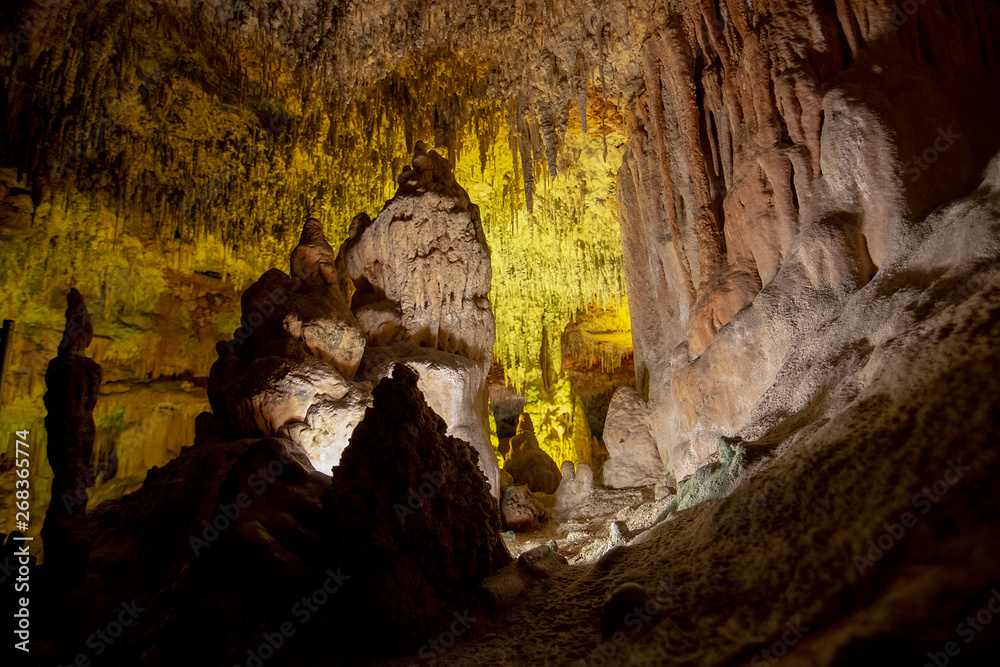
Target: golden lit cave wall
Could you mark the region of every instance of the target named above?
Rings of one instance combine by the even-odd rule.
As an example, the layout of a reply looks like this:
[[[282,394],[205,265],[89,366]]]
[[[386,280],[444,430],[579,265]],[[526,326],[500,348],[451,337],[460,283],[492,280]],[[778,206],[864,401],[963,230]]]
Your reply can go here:
[[[586,135],[571,103],[547,120],[539,109],[490,101],[498,79],[487,66],[446,61],[404,65],[350,101],[296,66],[276,67],[275,46],[219,31],[205,36],[203,25],[182,16],[158,18],[156,27],[100,2],[86,13],[74,4],[62,21],[35,21],[27,42],[5,41],[0,66],[7,94],[0,216],[3,316],[19,322],[14,364],[4,389],[4,430],[29,427],[42,450],[43,372],[59,341],[68,286],[77,285],[89,300],[97,335],[89,352],[104,366],[106,382],[96,413],[99,447],[118,441],[118,475],[134,484],[151,465],[162,464],[193,438],[193,416],[206,406],[202,389],[183,378],[208,374],[216,340],[228,337],[238,324],[238,294],[267,267],[284,266],[305,215],[319,216],[336,245],[355,211],[377,212],[395,189],[394,180],[416,138],[423,138],[457,162],[458,178],[481,208],[494,259],[493,300],[498,322],[497,353],[513,382],[529,393],[542,442],[558,458],[587,459],[582,446],[564,442],[582,440],[582,429],[572,430],[574,403],[568,382],[543,383],[538,361],[545,339],[548,357],[559,367],[558,334],[574,311],[591,303],[613,303],[622,291],[620,244],[614,219],[613,180],[624,144],[618,117],[591,92]],[[39,507],[50,472],[44,456],[34,457]],[[162,381],[149,396],[138,394],[157,378]],[[532,212],[525,211],[526,188],[532,193]],[[12,441],[5,432],[0,449]]]

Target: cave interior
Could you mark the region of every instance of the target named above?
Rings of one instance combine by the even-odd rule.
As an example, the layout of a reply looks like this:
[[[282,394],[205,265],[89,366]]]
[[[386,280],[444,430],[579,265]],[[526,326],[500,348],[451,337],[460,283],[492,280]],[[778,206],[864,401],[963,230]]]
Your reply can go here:
[[[78,665],[684,666],[995,665],[1000,655],[1000,453],[1000,1],[965,0],[10,0],[0,8],[0,367],[0,598],[11,665]]]

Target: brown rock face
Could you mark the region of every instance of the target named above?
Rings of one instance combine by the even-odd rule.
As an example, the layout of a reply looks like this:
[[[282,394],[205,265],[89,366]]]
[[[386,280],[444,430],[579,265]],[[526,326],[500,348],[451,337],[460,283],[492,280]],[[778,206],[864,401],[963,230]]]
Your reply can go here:
[[[113,664],[177,665],[186,663],[233,664],[246,659],[246,647],[258,645],[263,629],[276,627],[288,619],[291,605],[322,583],[328,570],[342,566],[330,548],[328,517],[323,513],[322,498],[331,478],[314,470],[302,448],[281,438],[231,440],[224,437],[212,437],[184,449],[176,459],[149,472],[141,490],[100,506],[87,517],[94,538],[87,579],[74,593],[83,602],[78,612],[85,615],[85,634],[76,642],[57,643],[62,658],[44,664],[71,664],[98,619],[118,615],[123,600],[140,610],[138,618],[102,655]],[[273,586],[247,585],[258,580],[282,583]],[[334,612],[332,603],[323,612]],[[237,617],[230,610],[241,609]]]
[[[940,0],[912,3],[913,12],[889,2],[849,0],[835,3],[670,3],[654,12],[641,53],[644,87],[627,116],[631,144],[619,174],[619,203],[640,396],[650,401],[658,448],[664,461],[682,477],[707,457],[719,434],[733,435],[747,420],[753,407],[777,377],[783,361],[807,332],[827,321],[850,294],[865,286],[876,272],[890,272],[921,236],[921,222],[933,208],[980,185],[980,172],[1000,143],[996,124],[988,118],[1000,100],[996,50],[998,7],[980,0],[957,4]]]
[[[501,511],[503,527],[508,530],[519,531],[529,531],[539,528],[542,521],[546,520],[546,515],[544,507],[532,494],[529,488],[524,485],[507,486],[503,491],[501,502]]]
[[[348,559],[344,569],[355,574],[350,587],[368,616],[388,625],[390,635],[412,640],[424,639],[440,616],[449,612],[459,589],[489,573],[500,530],[499,507],[478,464],[478,453],[466,443],[446,435],[446,423],[426,404],[418,388],[418,374],[403,365],[394,366],[391,377],[385,379],[374,389],[374,405],[354,432],[350,445],[344,452],[324,504],[339,527],[339,553]]]
[[[79,485],[89,478],[95,435],[94,409],[103,374],[101,367],[92,360],[80,355],[91,341],[93,334],[90,318],[81,293],[73,287],[67,297],[66,326],[58,355],[49,363],[45,378],[47,390],[43,398],[46,409],[45,426],[48,436],[48,459],[53,470],[52,497],[42,530],[47,568],[56,584],[74,582],[82,577],[87,564],[89,549],[85,499],[79,499]]]

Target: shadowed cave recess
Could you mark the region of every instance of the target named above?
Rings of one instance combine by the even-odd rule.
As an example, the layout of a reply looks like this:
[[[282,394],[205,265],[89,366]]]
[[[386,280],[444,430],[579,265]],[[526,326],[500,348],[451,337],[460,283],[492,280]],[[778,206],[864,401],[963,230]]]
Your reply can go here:
[[[995,665],[1000,655],[1000,375],[1000,3],[990,0],[161,0],[15,0],[0,7],[0,317],[0,582],[5,665],[387,665],[698,665]]]

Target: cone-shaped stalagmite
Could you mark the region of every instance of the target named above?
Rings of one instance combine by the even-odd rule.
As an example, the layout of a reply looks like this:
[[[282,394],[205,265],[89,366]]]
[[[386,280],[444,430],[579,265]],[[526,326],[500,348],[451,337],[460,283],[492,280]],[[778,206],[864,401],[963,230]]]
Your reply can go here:
[[[48,434],[48,458],[53,471],[52,496],[42,531],[45,548],[45,563],[54,581],[74,581],[81,578],[86,565],[89,550],[86,522],[86,491],[95,437],[94,409],[103,373],[99,365],[82,354],[93,338],[91,318],[80,292],[72,287],[67,298],[66,325],[57,357],[51,360],[46,371],[46,393],[43,400],[47,411],[44,423]]]

